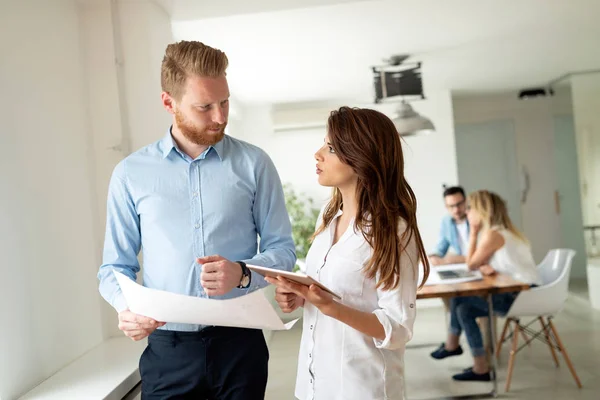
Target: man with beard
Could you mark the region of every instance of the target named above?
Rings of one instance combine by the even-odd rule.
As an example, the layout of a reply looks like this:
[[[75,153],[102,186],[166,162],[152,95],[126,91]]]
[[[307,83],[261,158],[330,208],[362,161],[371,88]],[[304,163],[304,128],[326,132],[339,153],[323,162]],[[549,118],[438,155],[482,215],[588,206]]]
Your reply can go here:
[[[161,77],[163,106],[174,118],[164,138],[128,156],[115,167],[109,187],[107,221],[103,262],[98,274],[101,294],[118,312],[119,328],[134,341],[148,337],[148,345],[140,360],[143,399],[183,398],[206,399],[263,399],[267,380],[268,350],[261,330],[168,323],[158,321],[130,312],[112,270],[116,270],[135,280],[140,268],[137,257],[141,249],[144,262],[143,280],[146,287],[192,296],[221,299],[242,296],[267,284],[261,276],[250,271],[245,263],[291,271],[296,257],[280,179],[270,158],[259,148],[224,134],[228,118],[230,94],[226,77],[227,57],[223,52],[198,42],[183,41],[168,45],[162,64]]]

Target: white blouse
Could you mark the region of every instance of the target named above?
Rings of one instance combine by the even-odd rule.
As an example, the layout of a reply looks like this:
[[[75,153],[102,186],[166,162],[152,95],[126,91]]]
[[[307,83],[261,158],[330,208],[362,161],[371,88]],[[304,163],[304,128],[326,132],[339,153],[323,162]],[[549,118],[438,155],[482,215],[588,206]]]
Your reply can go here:
[[[501,273],[507,274],[519,281],[530,284],[541,284],[540,277],[533,256],[530,245],[506,229],[499,227],[490,228],[501,234],[504,239],[504,244],[500,249],[496,250],[490,259],[489,264],[497,271]]]
[[[342,297],[341,303],[359,310],[376,314],[385,331],[385,338],[382,342],[366,335],[337,320],[324,315],[310,303],[305,304],[295,395],[298,399],[337,400],[378,400],[387,399],[400,400],[405,399],[404,370],[403,356],[406,343],[411,339],[416,312],[417,269],[418,263],[416,242],[413,238],[402,255],[400,282],[397,288],[387,291],[376,289],[376,281],[365,277],[362,269],[372,254],[372,249],[366,242],[362,234],[354,231],[354,221],[350,222],[349,227],[336,244],[332,246],[337,220],[342,213],[341,209],[326,230],[316,237],[307,255],[307,274],[313,277]],[[399,232],[400,236],[406,228],[406,222],[401,222]]]

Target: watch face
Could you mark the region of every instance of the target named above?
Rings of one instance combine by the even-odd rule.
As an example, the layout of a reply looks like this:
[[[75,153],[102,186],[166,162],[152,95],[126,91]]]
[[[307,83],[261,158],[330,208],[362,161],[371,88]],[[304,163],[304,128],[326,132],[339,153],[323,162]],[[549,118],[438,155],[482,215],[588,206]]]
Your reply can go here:
[[[241,282],[241,286],[246,287],[248,286],[250,278],[248,275],[244,275],[242,278]]]

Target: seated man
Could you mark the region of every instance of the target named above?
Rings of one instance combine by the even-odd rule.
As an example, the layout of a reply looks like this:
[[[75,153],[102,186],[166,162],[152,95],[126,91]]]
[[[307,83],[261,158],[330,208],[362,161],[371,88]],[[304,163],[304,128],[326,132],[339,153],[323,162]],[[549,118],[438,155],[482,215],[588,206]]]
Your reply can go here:
[[[449,214],[442,221],[440,232],[440,238],[437,246],[434,252],[429,255],[430,263],[435,266],[465,262],[465,255],[467,254],[469,241],[469,225],[466,212],[466,197],[463,188],[459,186],[445,188],[443,195],[445,204]],[[450,246],[455,254],[448,254]]]

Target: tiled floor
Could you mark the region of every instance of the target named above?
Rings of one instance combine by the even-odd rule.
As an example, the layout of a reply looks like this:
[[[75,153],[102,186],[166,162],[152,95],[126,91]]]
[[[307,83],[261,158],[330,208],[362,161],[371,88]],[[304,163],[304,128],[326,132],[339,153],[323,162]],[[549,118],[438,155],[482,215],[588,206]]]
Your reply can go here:
[[[573,291],[565,309],[555,319],[555,325],[572,359],[584,389],[578,389],[565,363],[559,353],[560,368],[555,368],[547,345],[537,341],[520,352],[517,356],[510,393],[504,392],[509,346],[503,348],[499,369],[499,398],[542,400],[554,399],[561,400],[600,400],[600,312],[591,309],[583,286],[572,285]],[[428,354],[433,348],[429,344],[438,344],[445,340],[443,308],[423,308],[419,310],[414,337],[410,344],[413,348],[408,349],[405,354],[407,391],[409,400],[437,398],[448,396],[491,391],[491,385],[483,383],[457,383],[450,379],[451,375],[472,364],[472,360],[468,354],[440,361],[432,360]],[[270,365],[270,374],[266,399],[271,400],[284,400],[293,399],[298,347],[301,330],[300,321],[295,328],[287,332],[275,332],[270,343],[271,356]]]

